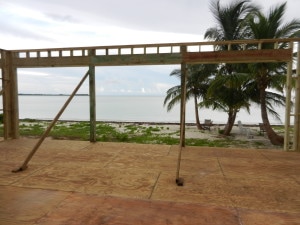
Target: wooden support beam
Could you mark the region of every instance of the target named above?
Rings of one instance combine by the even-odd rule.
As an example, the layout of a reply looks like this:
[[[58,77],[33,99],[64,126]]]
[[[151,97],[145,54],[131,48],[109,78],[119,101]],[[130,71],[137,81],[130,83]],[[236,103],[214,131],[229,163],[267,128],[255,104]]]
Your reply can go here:
[[[76,94],[79,89],[82,85],[89,74],[89,71],[88,71],[81,80],[74,90],[65,103],[52,121],[42,135],[38,141],[28,155],[21,166],[18,168],[13,170],[12,172],[20,172],[26,170],[29,162],[37,151],[43,142],[50,132],[51,130],[59,119],[60,117],[71,101]]]
[[[13,50],[14,55],[13,57],[14,65],[18,68],[56,67],[65,67],[88,66],[91,62],[96,66],[110,66],[133,65],[152,65],[179,64],[184,61],[189,64],[202,63],[244,63],[267,62],[285,62],[289,61],[290,53],[293,49],[281,49],[278,47],[285,43],[299,41],[299,39],[279,39],[257,40],[245,40],[231,41],[211,42],[179,43],[148,44],[138,45],[103,46],[68,48],[38,49]],[[260,49],[263,44],[273,45],[273,49]],[[228,51],[217,51],[218,46],[227,46]],[[92,50],[96,52],[92,59],[87,53]],[[233,50],[232,46],[241,46],[240,50]],[[182,46],[187,49],[183,56],[181,50]]]
[[[182,61],[182,55],[179,53],[162,53],[158,54],[145,54],[123,55],[114,55],[100,56],[96,56],[92,58],[92,63],[96,65],[97,66],[114,66],[119,65],[117,66],[130,65],[155,65],[176,64],[180,64]]]
[[[10,51],[1,51],[2,72],[3,104],[3,112],[4,134],[4,139],[15,139],[19,138],[19,121],[18,90],[17,73],[17,69],[14,65],[13,60],[13,53]]]
[[[294,126],[293,145],[293,150],[299,152],[300,152],[300,42],[298,42],[297,59],[296,77],[296,81],[295,100],[295,107],[294,111],[295,116],[294,121]]]
[[[252,62],[250,63],[263,62],[284,62],[289,61],[292,53],[292,49],[268,49],[266,50],[242,50],[220,51],[198,52],[188,52],[183,54],[183,60],[189,64],[206,63],[247,63]]]
[[[178,157],[177,162],[176,179],[175,179],[178,186],[183,186],[183,181],[181,177],[180,179],[180,175],[181,157],[183,147],[185,147],[185,124],[186,104],[186,92],[187,72],[187,67],[186,63],[182,62],[181,65],[181,95],[180,114],[180,139]],[[183,47],[182,47],[182,52],[185,52],[187,48]]]
[[[95,70],[95,66],[92,64],[90,64],[89,67],[89,90],[90,108],[90,142],[96,142],[96,97]],[[91,56],[95,54],[95,52],[91,50],[90,53]]]
[[[30,68],[57,67],[81,67],[88,66],[90,63],[90,57],[86,56],[74,56],[72,55],[68,57],[50,57],[49,53],[49,57],[29,58],[15,58],[14,60],[14,64],[19,68]]]
[[[253,62],[251,63],[260,62],[285,62],[290,60],[291,49],[270,49],[268,50],[256,50],[224,51],[195,52],[175,53],[138,54],[110,55],[96,55],[92,57],[84,55],[82,56],[62,56],[58,55],[57,57],[37,57],[15,58],[14,63],[18,68],[57,67],[73,67],[86,66],[91,63],[97,66],[113,66],[136,65],[161,65],[180,64],[182,61],[190,64],[207,63],[246,63]]]
[[[284,150],[286,151],[290,150],[290,132],[289,134],[290,126],[291,108],[291,99],[292,81],[292,68],[293,64],[292,57],[292,53],[290,56],[290,60],[288,61],[287,68],[286,88],[286,101],[285,120],[285,125],[284,144]],[[290,45],[290,48],[293,49],[293,43],[291,41]]]
[[[186,63],[182,63],[181,66],[181,95],[180,114],[180,147],[184,147],[185,145],[185,125],[186,107],[186,92],[187,92],[186,88],[187,76],[187,72]]]

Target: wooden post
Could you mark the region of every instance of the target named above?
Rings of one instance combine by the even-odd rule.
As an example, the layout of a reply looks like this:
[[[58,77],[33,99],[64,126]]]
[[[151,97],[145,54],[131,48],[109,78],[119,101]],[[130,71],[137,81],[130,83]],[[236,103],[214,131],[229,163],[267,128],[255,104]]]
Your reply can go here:
[[[290,135],[289,131],[290,127],[291,106],[291,98],[292,80],[292,72],[293,58],[291,55],[291,59],[287,64],[287,69],[286,88],[286,101],[285,120],[285,125],[284,144],[284,151],[288,151],[290,149],[289,145],[290,139]],[[292,50],[293,48],[293,42],[290,42],[289,46]]]
[[[9,51],[1,51],[2,63],[2,77],[3,99],[3,112],[4,134],[4,139],[15,139],[19,138],[19,118],[18,95],[18,89],[17,74],[17,70],[13,63],[13,53]]]
[[[181,96],[180,115],[180,146],[183,147],[185,146],[185,125],[186,107],[186,92],[187,72],[186,63],[182,63],[181,66]],[[186,50],[186,48],[182,48],[184,49],[185,52]]]
[[[187,71],[186,64],[187,63],[183,62],[181,64],[181,97],[180,116],[180,140],[178,157],[177,162],[176,178],[176,182],[178,186],[182,186],[183,185],[183,181],[181,177],[180,179],[180,172],[181,158],[182,148],[185,147],[185,123],[186,103],[186,89],[187,75]],[[181,48],[181,53],[182,53],[186,52],[186,48],[187,47],[183,46]]]
[[[294,122],[294,126],[293,145],[293,150],[299,152],[300,152],[300,110],[300,42],[298,42],[297,60],[296,77],[296,81],[295,100],[295,107],[294,112],[295,112]]]
[[[95,81],[95,66],[92,64],[90,64],[89,67],[89,92],[90,110],[90,142],[96,142],[96,100]],[[93,50],[90,51],[90,55],[92,58],[94,54],[95,56],[95,51]]]

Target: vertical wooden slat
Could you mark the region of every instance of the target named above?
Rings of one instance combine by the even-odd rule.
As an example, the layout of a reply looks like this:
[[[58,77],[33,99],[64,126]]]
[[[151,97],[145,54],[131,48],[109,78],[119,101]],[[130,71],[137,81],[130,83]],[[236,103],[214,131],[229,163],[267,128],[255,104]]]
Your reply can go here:
[[[262,48],[262,43],[260,41],[258,44],[258,50],[261,50]]]
[[[228,44],[228,51],[231,51],[232,49],[232,45],[230,44]]]

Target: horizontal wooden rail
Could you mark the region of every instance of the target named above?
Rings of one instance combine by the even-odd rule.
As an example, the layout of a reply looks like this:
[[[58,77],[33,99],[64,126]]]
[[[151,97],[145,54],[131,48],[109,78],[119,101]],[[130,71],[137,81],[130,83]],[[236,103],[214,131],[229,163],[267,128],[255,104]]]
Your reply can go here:
[[[190,63],[207,63],[234,62],[238,63],[247,62],[260,62],[289,61],[291,58],[292,49],[288,47],[290,42],[299,42],[300,38],[294,38],[292,39],[278,39],[256,40],[247,40],[198,42],[178,43],[145,44],[133,45],[98,46],[90,47],[56,48],[44,49],[35,49],[11,50],[13,57],[14,66],[19,68],[28,67],[48,67],[81,66],[87,66],[91,64],[102,66],[125,65],[150,65],[173,64],[179,64],[183,62]],[[268,50],[261,46],[268,45]],[[285,48],[281,48],[284,43]],[[220,50],[221,45],[224,50]],[[2,58],[0,54],[0,64]]]

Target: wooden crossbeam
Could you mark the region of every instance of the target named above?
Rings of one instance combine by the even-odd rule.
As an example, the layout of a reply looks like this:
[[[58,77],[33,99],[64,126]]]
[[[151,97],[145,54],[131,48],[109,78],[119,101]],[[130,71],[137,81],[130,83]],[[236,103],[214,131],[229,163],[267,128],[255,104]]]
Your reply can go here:
[[[300,41],[299,37],[298,39],[245,40],[233,41],[211,42],[179,43],[148,44],[140,45],[104,46],[89,47],[67,48],[37,49],[13,50],[12,53],[14,66],[18,68],[57,67],[78,67],[87,66],[92,63],[96,66],[111,66],[134,65],[157,65],[189,63],[235,63],[268,62],[280,62],[291,61],[292,48],[283,49],[279,47],[294,41]],[[225,47],[226,51],[218,51],[220,46]],[[264,44],[268,44],[268,49],[261,49]],[[185,53],[181,52],[182,47],[188,50]],[[239,46],[239,50],[234,50],[233,46]],[[89,52],[94,52],[93,56]]]
[[[273,62],[286,62],[291,60],[292,49],[270,49],[266,50],[254,50],[232,51],[219,51],[207,52],[191,53],[187,53],[183,55],[183,61],[191,64],[206,63],[242,63]]]

